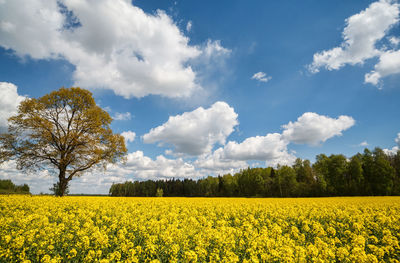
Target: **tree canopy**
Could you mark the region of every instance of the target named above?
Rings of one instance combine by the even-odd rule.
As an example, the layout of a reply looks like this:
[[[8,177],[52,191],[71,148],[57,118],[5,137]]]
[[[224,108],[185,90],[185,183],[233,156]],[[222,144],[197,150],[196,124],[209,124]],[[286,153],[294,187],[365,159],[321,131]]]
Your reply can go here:
[[[12,159],[16,160],[18,169],[37,171],[42,169],[46,169],[53,173],[58,174],[58,188],[57,195],[62,196],[69,183],[73,178],[82,174],[92,168],[101,166],[105,168],[108,163],[114,163],[123,158],[127,151],[123,136],[113,133],[110,127],[112,119],[106,111],[96,105],[91,92],[77,87],[61,88],[39,98],[28,98],[20,103],[17,114],[8,119],[8,133],[0,134],[0,163]]]

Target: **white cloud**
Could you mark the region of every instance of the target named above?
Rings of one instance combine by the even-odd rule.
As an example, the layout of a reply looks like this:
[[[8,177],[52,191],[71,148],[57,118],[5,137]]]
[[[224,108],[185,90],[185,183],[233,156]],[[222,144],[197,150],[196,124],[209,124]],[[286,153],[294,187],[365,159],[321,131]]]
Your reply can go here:
[[[352,65],[357,64],[361,64],[367,59],[380,55],[381,51],[375,48],[376,43],[383,38],[390,28],[398,22],[399,18],[399,3],[389,0],[380,0],[380,1],[372,3],[369,7],[359,13],[352,16],[346,19],[346,26],[343,32],[343,38],[344,42],[338,47],[318,53],[314,54],[313,62],[309,67],[310,71],[316,73],[323,67],[329,70],[336,70],[348,64]]]
[[[355,124],[355,120],[351,117],[347,116],[340,116],[336,119],[310,112],[307,112],[298,118],[296,122],[289,122],[288,124],[281,126],[285,129],[282,134],[284,140],[285,140],[299,144],[304,144],[317,145],[320,143],[324,142],[328,139],[333,137],[342,135],[342,131],[346,130]]]
[[[198,167],[210,171],[214,170],[221,174],[246,167],[248,165],[246,161],[254,160],[265,161],[267,165],[274,166],[279,165],[292,165],[296,158],[294,151],[288,151],[287,147],[291,142],[298,143],[305,143],[315,145],[324,142],[331,137],[341,135],[343,131],[354,125],[354,119],[348,116],[340,116],[336,119],[308,112],[299,117],[296,122],[289,122],[287,125],[283,125],[284,130],[282,134],[278,133],[269,133],[264,136],[258,136],[246,138],[243,142],[239,143],[234,141],[229,141],[225,146],[218,149],[211,154],[201,156],[193,163]]]
[[[252,79],[259,80],[257,81],[263,82],[267,82],[271,79],[273,78],[271,77],[266,75],[266,73],[262,72],[258,72],[254,74],[251,78]]]
[[[364,141],[362,142],[357,146],[365,147],[369,145],[367,141]]]
[[[248,167],[247,162],[239,160],[234,160],[225,158],[224,153],[224,148],[219,148],[211,154],[204,155],[199,157],[194,163],[195,167],[201,169],[203,173],[208,174],[217,174],[221,175],[229,173],[233,174],[239,170]]]
[[[14,51],[20,57],[30,57],[34,59],[65,59],[76,67],[73,76],[76,85],[88,88],[100,88],[111,89],[117,94],[126,98],[135,97],[141,97],[151,94],[160,95],[168,97],[187,97],[195,91],[201,89],[196,75],[189,63],[196,58],[215,54],[207,44],[207,49],[189,45],[189,40],[179,29],[171,17],[159,10],[154,14],[147,14],[141,9],[132,5],[131,1],[123,0],[78,1],[74,0],[51,1],[45,0],[33,0],[28,2],[21,0],[5,0],[0,2],[0,46]],[[221,52],[226,50],[214,42],[210,42],[216,51]],[[64,15],[67,11],[72,11],[74,17]]]
[[[50,58],[57,58],[59,54],[53,51],[55,44],[62,39],[60,30],[64,22],[64,17],[58,10],[57,1],[43,1],[35,0],[27,2],[15,0],[17,1],[0,1],[0,15],[1,19],[0,34],[0,45],[5,48],[15,50],[18,55],[23,56],[28,55],[35,59]]]
[[[158,142],[174,145],[174,153],[182,153],[192,155],[198,155],[210,152],[216,143],[225,144],[226,138],[234,131],[234,127],[238,124],[237,117],[238,117],[233,108],[224,102],[217,102],[207,109],[200,107],[190,112],[186,112],[181,115],[171,116],[166,123],[150,130],[147,134],[143,135],[143,139],[145,143],[153,143]]]
[[[110,172],[108,170],[104,171],[99,171],[91,172],[87,173],[80,177],[74,178],[70,181],[69,188],[71,194],[108,194],[110,188],[113,183],[121,183],[125,182],[129,179],[128,175],[119,173]]]
[[[224,48],[219,40],[217,40],[213,41],[209,39],[208,38],[207,43],[202,49],[203,57],[207,59],[211,59],[215,57],[221,56],[225,56],[229,55],[232,51],[230,49]]]
[[[135,140],[136,134],[135,132],[129,131],[125,131],[120,134],[125,138],[126,143],[127,142],[133,142]]]
[[[195,168],[191,163],[186,162],[181,158],[173,159],[169,159],[161,155],[157,156],[155,160],[152,159],[144,155],[142,151],[136,151],[128,154],[126,164],[122,164],[114,165],[110,168],[110,172],[114,174],[128,174],[132,176],[136,179],[151,179],[174,178],[194,178],[201,177],[201,174]]]
[[[286,165],[292,164],[295,159],[294,152],[288,151],[287,147],[291,142],[298,143],[316,145],[323,142],[333,137],[342,135],[342,132],[355,124],[354,119],[348,116],[340,116],[336,119],[314,113],[305,113],[298,118],[296,122],[290,122],[286,125],[282,126],[284,129],[282,134],[276,133],[270,133],[264,136],[258,136],[246,138],[243,142],[239,143],[234,141],[230,141],[225,145],[212,152],[211,151],[212,147],[217,140],[209,140],[215,136],[206,136],[206,134],[210,134],[210,128],[201,131],[199,127],[209,127],[204,119],[211,118],[202,113],[207,110],[200,108],[192,112],[186,113],[170,118],[168,122],[152,130],[143,137],[145,142],[155,142],[159,141],[171,144],[175,146],[175,153],[167,149],[166,154],[183,153],[194,155],[201,155],[193,163],[195,167],[206,173],[214,172],[220,174],[234,171],[241,168],[247,167],[247,161],[252,160],[258,160],[265,161],[267,165],[277,166],[277,164]],[[235,125],[236,115],[230,114],[233,117],[229,118],[232,129]],[[223,137],[225,141],[231,130]],[[215,126],[211,130],[216,131]],[[203,116],[199,120],[198,116]],[[213,121],[212,123],[222,123]]]
[[[290,163],[294,161],[295,157],[289,153],[288,154],[287,148],[288,142],[283,139],[281,134],[277,133],[271,133],[264,136],[260,136],[250,137],[246,139],[241,143],[239,143],[232,141],[229,142],[225,145],[223,154],[225,158],[235,160],[259,160],[266,161],[267,165],[286,164]]]
[[[388,38],[390,43],[394,46],[397,46],[400,42],[400,38],[392,36]]]
[[[131,113],[129,112],[122,113],[116,112],[118,113],[115,113],[113,117],[112,116],[113,120],[130,120],[131,118]]]
[[[192,21],[188,21],[187,25],[186,26],[186,31],[189,32],[191,31],[192,27]]]
[[[267,165],[271,166],[282,165],[292,165],[296,158],[295,151],[288,151],[288,145],[292,143],[317,145],[333,137],[342,135],[342,132],[355,124],[354,119],[348,116],[340,116],[336,119],[314,113],[308,112],[298,118],[296,122],[290,122],[283,126],[283,133],[269,133],[264,136],[256,136],[247,138],[241,143],[230,141],[223,147],[216,150],[213,154],[202,156],[194,163],[201,168],[212,170],[214,166],[216,170],[229,171],[227,167],[238,168],[242,168],[248,164],[244,161],[254,160],[265,161]],[[235,167],[235,161],[238,162]]]
[[[21,101],[22,101],[26,98],[24,96],[20,96],[17,91],[17,86],[11,83],[5,82],[0,82],[0,133],[6,131],[8,126],[8,118],[17,113],[17,108]]]
[[[383,149],[384,153],[388,155],[396,155],[397,153],[400,149],[398,146],[395,146],[391,149]]]
[[[393,148],[391,149],[383,149],[384,152],[388,155],[396,155],[397,153],[400,149],[399,146],[400,148],[400,133],[398,133],[396,139],[395,137],[395,142],[396,142],[398,146],[391,147]]]
[[[370,83],[374,85],[378,85],[381,78],[382,78],[389,75],[396,74],[400,73],[400,50],[396,50],[398,51],[389,51],[385,52],[380,56],[378,64],[375,65],[374,70],[373,70],[369,73],[365,75],[365,81],[366,83]]]

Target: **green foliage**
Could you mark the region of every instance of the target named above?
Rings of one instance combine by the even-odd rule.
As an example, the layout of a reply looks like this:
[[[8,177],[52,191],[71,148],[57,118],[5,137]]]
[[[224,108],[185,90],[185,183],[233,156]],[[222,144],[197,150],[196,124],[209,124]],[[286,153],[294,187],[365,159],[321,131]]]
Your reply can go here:
[[[362,165],[362,156],[360,155],[356,155],[351,158],[349,163],[348,164],[348,176],[346,184],[347,186],[348,191],[348,195],[361,195],[363,190],[362,187],[365,183],[364,182],[363,170]]]
[[[27,184],[19,185],[15,185],[11,180],[7,179],[8,180],[0,180],[0,194],[30,194],[30,190],[28,185]]]
[[[53,185],[51,188],[48,189],[56,196],[60,196],[67,195],[69,194],[69,185],[67,185],[63,190],[60,186],[60,183],[59,182],[54,184]]]
[[[157,188],[156,195],[154,196],[159,197],[163,197],[163,189],[159,188]]]

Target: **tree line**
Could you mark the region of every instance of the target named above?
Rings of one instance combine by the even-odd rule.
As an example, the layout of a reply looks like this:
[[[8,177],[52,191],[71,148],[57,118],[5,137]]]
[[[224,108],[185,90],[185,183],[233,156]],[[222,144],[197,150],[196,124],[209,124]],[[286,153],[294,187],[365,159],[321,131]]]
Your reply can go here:
[[[8,180],[0,180],[0,194],[30,194],[30,189],[28,185],[27,184],[19,185],[15,185],[12,181],[7,179]]]
[[[322,154],[317,155],[315,163],[298,158],[292,166],[284,166],[261,168],[248,168],[240,171],[234,175],[230,174],[220,175],[216,177],[209,176],[198,180],[188,179],[149,180],[145,181],[137,181],[113,184],[108,192],[112,196],[131,196],[146,197],[157,196],[208,197],[307,197],[330,196],[367,196],[400,195],[400,149],[396,154],[386,153],[381,148],[376,148],[372,151],[365,149],[363,153],[359,153],[349,158],[341,154],[333,154],[329,156]]]

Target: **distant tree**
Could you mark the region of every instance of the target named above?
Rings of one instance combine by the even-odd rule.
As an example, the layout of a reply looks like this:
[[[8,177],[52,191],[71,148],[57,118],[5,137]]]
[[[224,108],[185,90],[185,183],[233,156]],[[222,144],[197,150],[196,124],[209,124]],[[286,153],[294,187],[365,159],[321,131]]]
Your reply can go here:
[[[155,182],[151,180],[146,180],[148,181],[144,181],[143,183],[144,189],[143,187],[144,193],[144,195],[147,197],[151,197],[156,195],[157,187],[156,189],[156,184]]]
[[[63,196],[69,183],[73,178],[82,174],[92,168],[101,166],[105,167],[107,163],[114,163],[123,158],[127,151],[123,136],[113,133],[110,127],[112,119],[107,112],[97,106],[90,92],[80,88],[62,88],[37,99],[29,98],[20,103],[17,114],[9,119],[8,133],[0,134],[0,163],[12,159],[17,160],[17,168],[36,171],[42,169],[46,169],[58,175],[57,195]]]
[[[235,178],[230,174],[226,174],[221,177],[222,185],[222,191],[221,196],[225,196],[230,197],[237,195],[238,190],[237,187],[237,182]]]
[[[189,197],[196,196],[197,194],[197,189],[196,182],[194,180],[185,178],[183,181],[183,196]]]
[[[330,187],[329,191],[334,195],[344,195],[346,191],[347,167],[347,159],[344,155],[340,154],[336,155],[332,154],[329,158],[328,165],[328,172],[327,181],[330,186]]]
[[[5,179],[7,180],[0,180],[0,189],[9,190],[14,190],[15,186],[15,184],[9,179]]]
[[[365,148],[362,157],[362,166],[364,178],[364,185],[362,193],[364,195],[374,195],[372,187],[372,184],[374,184],[375,178],[373,173],[374,165],[374,161],[372,152],[367,148]]]
[[[311,196],[315,190],[316,184],[316,182],[313,175],[313,171],[309,160],[304,160],[304,161],[299,158],[297,158],[293,166],[294,171],[295,169],[296,175],[296,179],[298,183],[298,193],[296,193],[300,196]]]
[[[30,192],[30,189],[28,185],[26,184],[21,185],[23,186],[19,186],[20,190],[23,192]]]
[[[295,170],[291,167],[286,165],[278,168],[276,177],[278,184],[281,198],[282,197],[286,197],[295,196],[297,191],[297,187],[296,174]]]
[[[347,189],[346,193],[349,195],[361,195],[362,193],[362,187],[364,184],[364,179],[362,165],[362,156],[359,154],[352,157],[348,165],[347,172],[348,176],[346,184],[347,184]]]
[[[388,158],[382,149],[378,148],[375,148],[373,154],[373,168],[372,172],[374,176],[373,175],[373,180],[372,187],[374,195],[391,195],[393,188],[393,179],[394,181],[396,171],[390,164]]]
[[[9,179],[3,180],[0,179],[0,194],[11,194],[15,193],[22,194],[28,194],[30,193],[30,189],[28,185],[26,184],[20,185],[16,185],[10,180]]]
[[[156,197],[163,197],[164,191],[163,193],[163,189],[159,188],[157,188],[156,193]]]
[[[324,154],[320,154],[316,156],[316,161],[312,166],[314,171],[316,175],[316,179],[318,184],[318,195],[325,195],[328,191],[328,193],[334,190],[332,188],[330,185],[327,178],[329,177],[329,158]]]
[[[60,184],[58,183],[56,183],[50,188],[49,189],[53,194],[57,196],[68,195],[69,193],[69,185],[66,186],[64,190],[63,188],[63,193],[61,193],[62,189],[60,188]]]
[[[262,186],[263,192],[260,194],[265,197],[273,195],[272,194],[272,180],[271,176],[273,169],[272,167],[269,167],[265,168],[259,168],[261,169],[260,173],[262,178],[263,178],[263,188]]]
[[[392,166],[395,169],[396,173],[394,181],[393,190],[393,194],[398,195],[400,195],[400,150],[398,150],[396,154],[393,156],[392,161]]]

